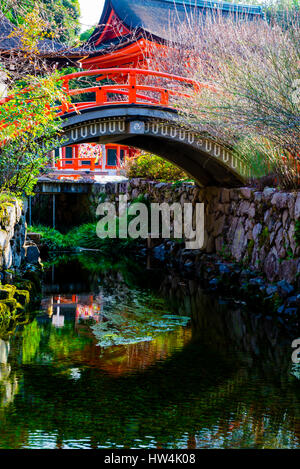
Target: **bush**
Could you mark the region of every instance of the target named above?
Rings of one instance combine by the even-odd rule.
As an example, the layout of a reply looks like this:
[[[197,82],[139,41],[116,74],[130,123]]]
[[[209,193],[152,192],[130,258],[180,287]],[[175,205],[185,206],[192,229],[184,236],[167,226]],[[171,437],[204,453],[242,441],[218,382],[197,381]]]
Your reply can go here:
[[[170,181],[172,182],[180,180],[184,180],[188,179],[188,175],[182,170],[173,164],[164,160],[160,157],[152,154],[144,152],[137,157],[127,160],[124,170],[125,169],[127,177],[132,178],[142,178],[154,180],[165,181]]]
[[[49,227],[40,225],[32,227],[28,227],[29,232],[32,232],[40,234],[42,239],[43,245],[45,245],[50,251],[55,250],[62,250],[68,248],[69,244],[68,241],[68,237],[66,237],[57,230]]]
[[[100,250],[103,252],[109,252],[113,251],[118,252],[136,246],[135,240],[130,239],[118,239],[120,238],[112,239],[102,239],[98,237],[96,230],[97,223],[88,223],[74,228],[66,234],[62,234],[58,230],[41,225],[37,226],[29,227],[29,230],[33,232],[41,235],[41,242],[50,252],[59,251],[73,251],[81,248],[93,250]],[[117,231],[118,229],[118,218],[117,220]]]
[[[157,49],[152,68],[169,73],[176,73],[206,84],[203,88],[196,89],[191,98],[189,93],[176,99],[176,106],[185,123],[209,135],[225,146],[232,148],[251,137],[251,148],[243,148],[244,156],[250,161],[249,169],[253,169],[254,176],[263,169],[264,161],[258,161],[265,159],[265,176],[269,166],[278,173],[282,185],[292,188],[298,186],[299,164],[300,130],[299,120],[300,98],[299,66],[300,60],[300,12],[292,6],[298,4],[298,0],[282,1],[282,5],[291,6],[282,16],[276,14],[270,23],[261,19],[250,21],[238,20],[233,14],[225,17],[216,13],[210,16],[203,22],[202,16],[193,11],[181,22],[171,20],[168,35],[177,47]],[[261,141],[268,141],[271,148],[262,148]],[[207,88],[207,84],[214,85]]]

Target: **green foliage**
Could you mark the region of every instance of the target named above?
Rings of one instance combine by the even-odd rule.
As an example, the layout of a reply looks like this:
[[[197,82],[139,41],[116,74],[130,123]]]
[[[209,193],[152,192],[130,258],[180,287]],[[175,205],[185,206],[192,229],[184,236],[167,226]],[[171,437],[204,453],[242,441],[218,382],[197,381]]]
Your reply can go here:
[[[0,285],[0,339],[8,339],[14,332],[17,326],[27,323],[30,319],[29,306],[34,304],[38,298],[36,289],[31,281],[22,279],[16,279],[16,285]]]
[[[32,361],[36,354],[39,349],[41,338],[41,330],[36,320],[33,321],[33,322],[25,326],[22,335],[23,338],[22,343],[22,359],[24,364],[28,364]]]
[[[80,26],[79,22],[80,16],[80,5],[78,0],[41,0],[41,2],[44,6],[44,14],[48,16],[48,20],[51,24],[51,25],[56,27],[57,35],[60,40],[64,42],[74,41],[78,37],[80,30]]]
[[[17,197],[15,195],[8,192],[0,192],[0,202],[1,206],[6,204],[7,203],[13,203],[13,205],[16,201],[22,205],[23,204],[23,200],[19,198],[15,198]]]
[[[86,42],[90,37],[94,31],[95,29],[94,25],[93,27],[92,27],[85,31],[80,35],[80,38],[81,42]]]
[[[114,250],[120,251],[132,248],[137,245],[133,239],[100,239],[97,235],[96,229],[97,223],[88,223],[74,228],[66,234],[62,234],[58,230],[40,225],[29,227],[30,231],[41,234],[42,238],[42,243],[51,251],[73,251],[81,248],[95,250],[99,250],[103,252]]]
[[[1,105],[1,115],[0,138],[1,145],[0,168],[0,192],[6,191],[19,195],[31,195],[38,176],[48,162],[48,152],[61,143],[57,137],[61,128],[61,122],[57,115],[57,103],[68,103],[69,99],[62,88],[59,73],[50,71],[47,73],[48,68],[39,55],[39,41],[49,36],[47,29],[48,25],[35,2],[31,2],[22,9],[14,8],[12,13],[15,17],[16,28],[11,32],[11,37],[16,37],[20,40],[21,48],[21,55],[14,57],[15,62],[13,67],[8,64],[8,70],[2,67],[2,71],[6,74],[9,87],[9,99]],[[15,2],[6,1],[1,3],[2,11],[9,7],[10,2],[15,8]],[[20,14],[25,21],[17,22]],[[45,72],[42,77],[40,73],[41,69]]]
[[[41,235],[43,244],[51,251],[67,249],[69,247],[68,236],[61,234],[58,230],[45,226],[40,225],[36,226],[29,226],[28,228],[29,232],[33,232]]]
[[[80,17],[80,5],[78,0],[28,0],[25,2],[17,2],[14,0],[0,0],[0,6],[1,10],[5,15],[13,24],[18,25],[26,23],[26,16],[34,11],[37,11],[43,20],[47,22],[47,33],[56,39],[65,42],[74,42],[78,37],[80,30],[80,25],[79,21]]]
[[[297,245],[300,246],[300,220],[297,220],[295,224],[295,233],[294,235]]]
[[[300,7],[299,0],[276,0],[276,2],[265,2],[264,8],[267,20],[270,22],[276,22],[285,28],[289,28],[293,23],[295,17],[300,11]]]
[[[152,180],[167,181],[173,181],[184,180],[188,178],[187,174],[182,170],[173,164],[165,160],[158,156],[148,153],[144,152],[136,157],[127,161],[125,168],[128,178],[143,178]]]
[[[30,296],[29,291],[23,290],[17,290],[14,296],[15,296],[15,298],[19,303],[20,304],[24,307],[28,305],[30,301]]]
[[[57,135],[61,127],[61,121],[57,118],[55,107],[58,99],[62,101],[67,99],[61,89],[61,84],[58,80],[58,74],[41,78],[27,77],[27,88],[24,87],[24,83],[17,83],[12,91],[13,98],[1,106],[2,121],[7,125],[0,128],[0,140],[5,142],[2,148],[0,159],[0,178],[1,192],[9,192],[19,196],[24,194],[31,195],[41,170],[46,166],[49,160],[48,154],[59,140]]]

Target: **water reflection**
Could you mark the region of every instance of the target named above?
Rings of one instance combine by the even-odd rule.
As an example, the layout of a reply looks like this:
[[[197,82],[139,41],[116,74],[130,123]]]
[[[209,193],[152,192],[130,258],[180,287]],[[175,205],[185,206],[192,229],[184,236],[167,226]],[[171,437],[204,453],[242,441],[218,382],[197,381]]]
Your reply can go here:
[[[4,340],[0,339],[0,412],[6,406],[13,401],[14,397],[18,390],[18,382],[15,373],[12,373],[11,367],[8,361],[9,354],[10,350],[10,346],[9,342]]]
[[[50,329],[48,345],[51,349],[53,356],[51,360],[60,363],[67,358],[72,361],[78,366],[87,366],[103,370],[110,374],[115,376],[134,371],[145,369],[158,361],[163,361],[167,358],[176,350],[180,350],[191,340],[192,332],[190,327],[179,327],[174,331],[161,334],[151,340],[125,346],[121,345],[102,349],[97,346],[97,340],[91,329],[92,323],[100,324],[105,316],[102,309],[105,302],[104,293],[96,295],[86,295],[88,294],[48,296],[43,299],[42,304],[45,315],[38,317],[38,322],[43,324],[44,331]],[[31,337],[33,325],[38,323],[36,321],[28,327]],[[76,379],[79,373],[75,374]],[[49,354],[46,359],[49,360]]]
[[[283,325],[263,314],[254,316],[237,304],[227,305],[206,295],[195,281],[170,274],[161,279],[155,270],[146,278],[141,276],[139,267],[120,263],[97,270],[95,259],[83,263],[69,262],[71,284],[66,283],[67,265],[51,270],[45,289],[41,314],[7,341],[0,342],[0,362],[6,367],[0,379],[1,410],[0,417],[0,448],[7,448],[215,448],[296,448],[300,447],[300,406],[299,381],[292,373],[290,345],[295,333],[294,325]],[[152,340],[131,345],[100,349],[91,326],[103,320],[108,299],[114,298],[126,308],[131,305],[133,293],[144,298],[152,274],[155,288],[159,285],[161,294],[166,298],[169,311],[183,316],[190,315],[191,324],[159,335]],[[19,388],[11,393],[12,398],[3,403],[2,398],[8,390],[1,385],[16,378]],[[148,297],[149,308],[156,309],[152,289]]]

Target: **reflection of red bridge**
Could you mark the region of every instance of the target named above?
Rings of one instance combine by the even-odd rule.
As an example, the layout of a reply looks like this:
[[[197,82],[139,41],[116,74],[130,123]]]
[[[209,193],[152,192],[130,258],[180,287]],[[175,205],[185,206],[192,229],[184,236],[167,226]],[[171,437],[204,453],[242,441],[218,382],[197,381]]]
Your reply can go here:
[[[74,315],[75,320],[75,324],[91,319],[98,323],[101,319],[101,312],[102,308],[101,301],[93,295],[56,295],[46,298],[44,301],[43,307],[47,310],[47,314],[52,318],[53,325],[57,327],[63,327],[65,318],[68,315]]]

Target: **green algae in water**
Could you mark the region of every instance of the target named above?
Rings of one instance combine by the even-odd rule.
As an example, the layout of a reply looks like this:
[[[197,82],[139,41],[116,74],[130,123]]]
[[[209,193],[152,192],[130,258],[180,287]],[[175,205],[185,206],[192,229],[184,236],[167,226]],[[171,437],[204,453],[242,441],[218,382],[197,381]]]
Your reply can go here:
[[[158,336],[163,333],[171,332],[179,327],[187,326],[191,318],[184,316],[171,315],[164,309],[167,305],[161,300],[149,295],[145,295],[135,292],[129,305],[127,304],[122,307],[116,298],[111,298],[106,303],[104,313],[104,320],[100,323],[93,326],[92,330],[98,341],[98,346],[105,348],[120,345],[128,345],[142,342],[151,341]]]

